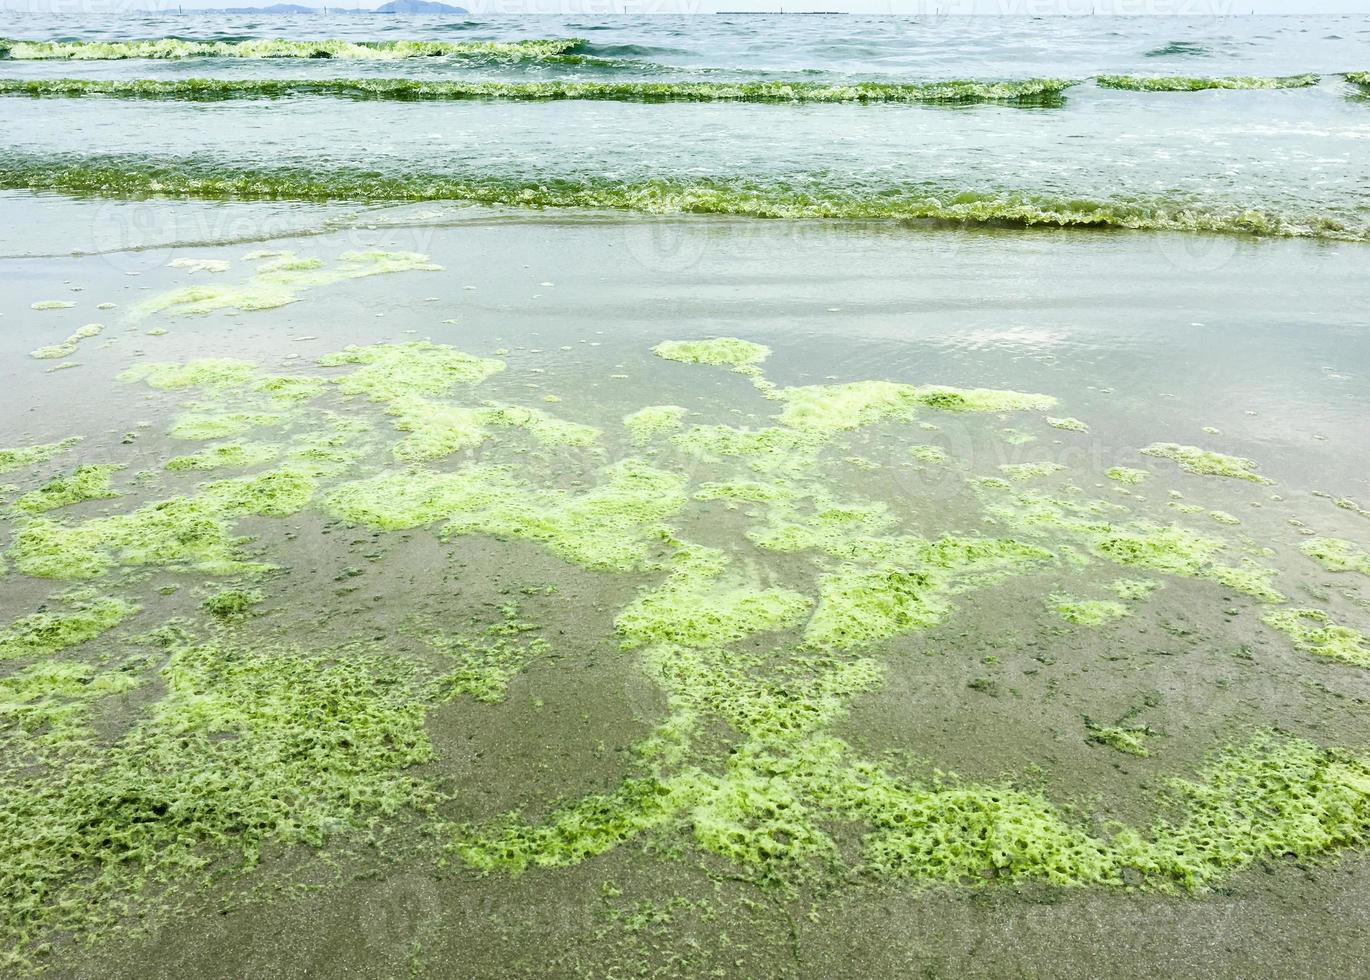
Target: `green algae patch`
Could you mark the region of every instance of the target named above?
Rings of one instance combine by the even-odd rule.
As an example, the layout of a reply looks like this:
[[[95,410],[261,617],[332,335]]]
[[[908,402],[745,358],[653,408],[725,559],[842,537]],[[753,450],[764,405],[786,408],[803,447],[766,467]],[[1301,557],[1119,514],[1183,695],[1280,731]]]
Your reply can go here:
[[[687,363],[729,367],[735,370],[754,368],[766,360],[771,352],[770,348],[760,344],[735,338],[723,337],[705,340],[689,341],[664,341],[652,349],[653,353],[664,359]]]
[[[862,381],[851,383],[784,388],[775,392],[773,396],[786,405],[776,420],[782,425],[802,431],[825,436],[881,422],[911,422],[922,402],[918,389],[913,386],[884,381]]]
[[[257,379],[257,366],[255,362],[234,358],[200,358],[183,363],[151,362],[137,365],[120,374],[118,380],[126,382],[142,382],[153,388],[161,390],[183,390],[193,388],[221,389],[246,385]]]
[[[922,444],[909,447],[909,453],[918,461],[930,464],[944,464],[948,462],[949,458],[945,450],[938,446],[926,444]]]
[[[602,431],[592,426],[566,420],[537,409],[491,401],[482,403],[478,416],[486,426],[522,429],[539,442],[550,445],[584,448],[594,445],[599,439]]]
[[[1086,732],[1090,741],[1105,745],[1123,753],[1140,757],[1146,757],[1150,754],[1144,740],[1148,736],[1155,734],[1148,726],[1110,726],[1098,725],[1086,719]]]
[[[356,370],[334,380],[344,394],[363,396],[375,402],[390,402],[409,396],[433,396],[445,394],[457,387],[476,384],[505,369],[504,361],[466,354],[452,347],[423,341],[409,343],[350,346],[341,351],[321,357],[318,364],[327,367],[356,365]]]
[[[385,60],[421,58],[473,58],[496,61],[553,60],[571,56],[577,64],[586,56],[575,57],[575,51],[586,43],[577,38],[524,39],[509,41],[477,40],[450,41],[428,40],[387,40],[355,42],[341,39],[318,39],[256,38],[236,40],[197,40],[169,37],[131,40],[4,40],[5,57],[14,60],[55,60],[94,61],[134,59],[177,60],[192,58]]]
[[[239,622],[249,617],[254,607],[265,601],[262,591],[237,588],[228,588],[220,591],[206,598],[201,604],[201,608],[214,619],[224,623]]]
[[[1257,464],[1249,459],[1221,454],[1196,447],[1171,443],[1157,443],[1140,450],[1142,454],[1174,461],[1185,471],[1193,474],[1215,476],[1258,483],[1271,483],[1269,479],[1255,472]]]
[[[506,468],[473,464],[451,473],[416,469],[387,471],[370,478],[343,484],[325,495],[323,505],[328,513],[351,523],[362,524],[389,531],[413,528],[434,524],[464,512],[487,512],[527,494],[530,489],[513,477]]]
[[[669,405],[645,407],[624,417],[623,422],[633,445],[640,447],[646,446],[656,437],[679,429],[687,412],[684,407]]]
[[[1277,574],[1275,570],[1248,563],[1240,567],[1220,565],[1213,566],[1206,572],[1206,576],[1232,589],[1267,603],[1282,603],[1287,598],[1270,584],[1270,579]]]
[[[110,485],[112,475],[126,468],[120,464],[88,464],[77,467],[70,475],[55,477],[39,489],[20,497],[14,504],[15,509],[30,515],[42,514],[52,510],[91,500],[111,499],[120,496]]]
[[[934,385],[916,388],[916,398],[919,403],[933,409],[952,412],[987,413],[1000,413],[1043,410],[1053,407],[1057,400],[1052,396],[997,389],[968,389]]]
[[[85,325],[78,329],[60,343],[39,348],[31,352],[31,356],[37,359],[61,359],[69,356],[75,352],[82,341],[99,335],[104,330],[103,325],[95,323]]]
[[[733,457],[740,458],[757,470],[766,471],[778,469],[795,463],[797,457],[810,456],[821,447],[821,440],[812,434],[782,427],[769,427],[758,429],[737,428],[721,425],[697,425],[673,437],[673,443],[684,452],[703,460]]]
[[[1148,579],[1118,579],[1108,585],[1109,590],[1124,601],[1141,601],[1149,598],[1155,590],[1162,587],[1162,583],[1156,580]]]
[[[279,456],[280,450],[278,446],[262,443],[238,443],[234,442],[209,446],[197,453],[173,457],[164,464],[164,469],[174,472],[199,471],[234,468],[246,468],[271,462]]]
[[[395,417],[394,426],[398,431],[409,433],[392,448],[393,456],[402,462],[413,463],[435,460],[479,445],[488,437],[482,413],[469,408],[438,402],[415,395],[396,397],[388,403],[387,413]]]
[[[139,607],[120,599],[79,592],[60,598],[64,611],[36,613],[20,618],[0,631],[0,661],[21,657],[46,657],[86,642],[119,625],[139,611]]]
[[[142,684],[141,678],[120,670],[102,671],[90,665],[62,660],[42,660],[0,680],[0,731],[11,740],[11,747],[45,761],[65,761],[89,734],[87,722],[90,708],[101,699],[127,691]]]
[[[665,519],[680,510],[686,502],[683,478],[629,458],[603,470],[603,483],[579,495],[542,490],[519,481],[504,467],[468,466],[454,472],[394,471],[339,486],[323,498],[326,511],[347,521],[393,531],[443,522],[446,534],[474,533],[521,538],[542,544],[564,559],[587,568],[630,569],[644,561]]]
[[[22,574],[40,578],[84,579],[102,576],[118,565],[145,565],[191,568],[217,575],[260,571],[267,566],[242,561],[240,551],[243,540],[231,534],[232,519],[242,515],[285,516],[299,511],[313,495],[315,483],[311,475],[286,469],[244,478],[207,484],[199,495],[176,497],[146,505],[130,513],[92,519],[79,524],[67,524],[36,516],[20,526],[9,554]]]
[[[0,841],[0,885],[9,896],[1,922],[12,945],[35,942],[54,928],[96,934],[124,917],[157,910],[143,886],[154,883],[166,909],[192,897],[236,862],[245,870],[255,865],[264,846],[275,844],[323,845],[334,834],[363,834],[378,817],[393,816],[423,797],[410,769],[433,758],[424,728],[424,706],[415,699],[410,667],[354,649],[332,657],[288,647],[248,648],[205,645],[175,647],[160,675],[167,693],[134,728],[108,749],[74,755],[60,771],[39,776],[11,773],[0,806],[7,832]]]
[[[479,533],[522,538],[542,544],[565,560],[587,568],[626,569],[638,566],[646,557],[662,529],[662,522],[682,509],[686,503],[684,478],[630,458],[603,469],[601,484],[579,495],[557,494],[505,501],[483,513],[454,515],[446,525],[450,533]]]
[[[442,697],[447,700],[464,695],[485,703],[499,703],[505,700],[510,682],[532,663],[550,652],[551,647],[537,624],[520,621],[518,604],[511,603],[501,607],[502,619],[477,630],[473,622],[464,631],[428,637],[430,645],[452,661],[452,667],[438,679],[437,684]]]
[[[1209,510],[1207,516],[1212,520],[1217,523],[1229,526],[1240,526],[1241,520],[1234,515],[1224,511],[1216,510]]]
[[[752,578],[730,572],[725,553],[712,549],[687,544],[668,562],[669,574],[663,585],[645,591],[621,612],[614,623],[627,646],[667,643],[690,647],[718,647],[737,641],[755,633],[782,630],[799,625],[807,618],[812,602],[807,596],[781,588],[763,588]]]
[[[1056,400],[1048,396],[993,389],[966,389],[940,385],[916,386],[886,381],[871,380],[836,384],[793,387],[775,391],[772,396],[787,404],[777,419],[784,425],[824,435],[858,428],[881,421],[912,422],[920,406],[944,411],[998,413],[1050,407]]]
[[[1363,846],[1370,827],[1370,772],[1365,759],[1338,750],[1322,748],[1304,740],[1271,734],[1260,736],[1244,746],[1231,746],[1209,762],[1195,780],[1169,779],[1163,799],[1170,813],[1151,827],[1146,837],[1125,828],[1112,841],[1120,865],[1139,871],[1160,883],[1171,882],[1190,889],[1208,886],[1232,872],[1260,861],[1288,856],[1306,861],[1339,849]]]
[[[1150,475],[1148,471],[1124,466],[1115,466],[1104,472],[1107,478],[1126,485],[1137,485],[1145,481]]]
[[[256,475],[207,483],[202,489],[201,498],[225,514],[233,516],[248,515],[278,517],[289,516],[302,510],[311,500],[317,487],[317,481],[311,473],[290,467],[286,467]]]
[[[251,312],[273,309],[296,302],[300,291],[331,285],[345,280],[408,271],[440,271],[441,267],[429,262],[427,256],[416,253],[370,251],[343,253],[336,264],[330,267],[317,260],[300,260],[287,252],[260,266],[252,277],[242,284],[223,283],[201,284],[181,288],[153,297],[138,304],[131,313],[135,318],[163,312],[175,315],[202,315],[227,309]]]
[[[1032,462],[1016,464],[1002,464],[997,468],[1011,480],[1016,481],[1026,481],[1040,479],[1053,475],[1066,469],[1060,464],[1049,462]]]
[[[1079,432],[1088,432],[1089,428],[1087,424],[1078,419],[1071,417],[1047,417],[1046,421],[1048,425],[1061,430]]]
[[[1096,76],[1096,83],[1103,88],[1150,92],[1186,92],[1210,90],[1264,90],[1311,87],[1319,84],[1320,76],[1316,74],[1303,74],[1291,76],[1267,77],[1239,76],[1213,77],[1109,75]]]
[[[657,177],[625,182],[621,176],[570,176],[555,178],[510,172],[430,170],[380,176],[365,167],[252,166],[228,165],[207,155],[166,157],[29,153],[16,150],[0,154],[0,188],[83,194],[323,201],[457,201],[524,208],[616,209],[655,214],[728,214],[760,218],[951,222],[970,225],[1073,228],[1107,228],[1365,241],[1370,237],[1370,226],[1335,213],[1297,208],[1267,210],[1178,192],[1142,197],[1108,196],[1093,200],[1011,190],[988,190],[901,180],[856,188],[832,175],[800,181],[763,181],[738,175]],[[765,389],[757,372],[748,371],[760,388]]]
[[[1023,106],[1057,106],[1064,103],[1063,93],[1077,82],[1045,78],[1004,81],[950,80],[925,83],[892,83],[873,81],[834,84],[797,81],[690,82],[554,79],[525,82],[336,77],[315,79],[219,78],[110,80],[73,78],[0,80],[0,95],[73,98],[93,96],[124,99],[213,101],[319,96],[349,99],[403,101],[506,100],[530,101],[591,100],[654,103],[691,102],[734,102],[768,104],[970,104],[993,103]],[[602,59],[587,58],[587,62],[609,64]]]
[[[1335,623],[1327,612],[1315,609],[1284,609],[1267,612],[1262,618],[1265,623],[1290,637],[1297,650],[1360,667],[1370,667],[1370,639],[1358,630]]]
[[[893,547],[870,546],[870,542],[857,542],[853,551],[867,560],[848,562],[821,577],[819,603],[805,631],[805,641],[815,646],[843,649],[872,644],[904,634],[923,630],[942,623],[953,610],[952,597],[964,588],[991,581],[1001,574],[1018,574],[1053,557],[1049,551],[1013,539],[957,537],[948,535],[938,540],[905,539],[893,541]]]
[[[576,864],[607,851],[636,836],[662,825],[674,817],[678,806],[668,786],[653,778],[627,780],[612,794],[593,794],[555,810],[542,824],[528,824],[511,817],[492,825],[477,827],[469,824],[452,827],[449,849],[469,865],[480,870],[518,874],[532,867],[558,867]]]
[[[76,304],[70,301],[50,300],[33,302],[30,307],[33,311],[46,311],[73,308]]]
[[[1327,570],[1333,572],[1356,572],[1370,577],[1370,555],[1350,542],[1343,539],[1319,537],[1310,540],[1303,545],[1302,552]]]
[[[285,416],[276,413],[235,411],[217,412],[193,411],[176,416],[168,433],[172,438],[190,441],[203,441],[223,439],[243,434],[255,428],[281,425],[285,420]]]
[[[1049,597],[1047,601],[1048,608],[1062,619],[1072,624],[1092,626],[1101,626],[1129,616],[1131,611],[1120,602],[1109,600],[1092,600],[1066,594],[1056,594]]]
[[[700,501],[722,500],[731,502],[778,503],[789,502],[795,498],[797,491],[782,483],[770,483],[742,480],[708,482],[700,484],[693,495],[693,499]]]
[[[81,437],[71,437],[58,442],[8,449],[0,449],[0,474],[44,462],[71,448],[81,441]]]
[[[728,367],[733,371],[749,378],[754,387],[768,395],[775,386],[765,378],[760,365],[771,353],[770,347],[736,338],[722,337],[695,341],[665,341],[652,348],[652,352],[663,359],[686,363]]]

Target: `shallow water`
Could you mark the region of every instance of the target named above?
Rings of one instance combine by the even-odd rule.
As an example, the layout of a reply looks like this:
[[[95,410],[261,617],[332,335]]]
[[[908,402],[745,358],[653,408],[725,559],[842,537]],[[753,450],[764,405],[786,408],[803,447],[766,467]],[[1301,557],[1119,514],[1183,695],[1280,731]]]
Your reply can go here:
[[[1367,279],[1364,242],[1171,232],[697,216],[328,198],[281,183],[276,200],[165,198],[113,183],[0,198],[0,839],[0,945],[8,971],[63,976],[1350,976],[1370,946],[1364,843],[1370,831],[1370,515]],[[1362,105],[1330,77],[1313,89],[1158,94],[1072,88],[1059,108],[478,102],[395,104],[317,98],[209,103],[4,98],[6,163],[111,154],[218,168],[354,169],[382,181],[450,171],[520,181],[728,178],[747,188],[813,177],[872,195],[914,179],[1076,197],[1191,195],[1283,213],[1363,219]],[[1358,18],[1062,23],[1054,36],[1011,21],[554,21],[204,20],[205,36],[592,38],[587,55],[641,59],[693,78],[716,66],[916,80],[1110,72],[1267,75],[1352,68],[1366,37]],[[0,63],[6,77],[321,74],[318,61]],[[494,77],[607,70],[555,64],[467,66],[435,61],[327,64],[322,73]],[[156,37],[184,33],[185,19],[113,25],[6,24],[15,37]],[[1207,54],[1145,55],[1186,38]]]

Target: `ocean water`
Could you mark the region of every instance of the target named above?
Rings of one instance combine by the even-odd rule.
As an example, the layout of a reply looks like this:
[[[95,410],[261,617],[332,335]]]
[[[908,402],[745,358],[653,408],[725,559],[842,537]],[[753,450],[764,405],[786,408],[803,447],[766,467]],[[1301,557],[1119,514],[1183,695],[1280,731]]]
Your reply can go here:
[[[200,15],[69,19],[8,16],[0,29],[0,314],[0,962],[9,974],[72,977],[1147,977],[1354,976],[1370,943],[1370,473],[1367,91],[1342,73],[1370,70],[1370,20],[1327,18],[261,18]],[[1104,87],[1097,77],[1184,78],[1183,92]]]
[[[116,174],[139,164],[177,165],[187,160],[265,197],[299,195],[262,172],[303,167],[327,196],[331,173],[360,171],[395,182],[381,195],[421,197],[435,181],[454,179],[483,185],[493,203],[537,202],[543,185],[590,186],[607,203],[634,209],[747,211],[759,202],[783,209],[798,194],[812,212],[861,216],[908,195],[944,204],[960,195],[990,195],[1001,204],[987,211],[993,220],[1025,221],[1006,201],[1030,201],[1027,211],[1089,212],[1105,223],[1132,209],[1218,227],[1276,227],[1305,234],[1366,234],[1369,124],[1364,89],[1341,78],[1370,62],[1370,38],[1362,18],[813,18],[738,17],[540,18],[457,21],[441,18],[289,17],[265,21],[237,15],[65,21],[11,16],[0,29],[13,39],[78,42],[79,59],[30,60],[21,46],[0,67],[0,78],[110,80],[402,78],[421,81],[640,83],[679,86],[762,80],[838,85],[861,81],[908,85],[951,80],[1014,82],[1045,77],[1078,83],[1047,104],[818,105],[481,99],[420,104],[312,95],[237,99],[216,104],[175,99],[5,98],[4,185],[40,186],[62,168],[117,154]],[[195,57],[86,60],[121,53],[100,42],[160,37],[229,43],[264,38],[382,43],[426,39],[451,44],[581,38],[564,51],[470,52],[420,57]],[[1142,92],[1100,88],[1091,79],[1100,75],[1275,78],[1311,73],[1322,80],[1307,87],[1250,91]],[[674,192],[663,202],[644,192],[664,183]],[[719,192],[693,201],[688,191],[702,184]],[[95,188],[112,174],[75,180]]]

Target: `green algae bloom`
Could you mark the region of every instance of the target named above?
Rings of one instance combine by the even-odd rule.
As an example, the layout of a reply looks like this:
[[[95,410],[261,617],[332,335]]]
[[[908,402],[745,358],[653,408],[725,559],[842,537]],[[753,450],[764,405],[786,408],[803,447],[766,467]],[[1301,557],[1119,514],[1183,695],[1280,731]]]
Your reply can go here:
[[[664,585],[645,591],[618,616],[615,623],[627,646],[662,643],[693,647],[713,648],[735,642],[753,633],[780,630],[802,624],[812,605],[810,598],[787,589],[763,588],[748,578],[729,572],[725,554],[713,549],[685,546],[669,562],[669,575]]]
[[[174,457],[163,464],[165,469],[172,472],[201,471],[229,468],[245,468],[271,462],[279,456],[279,446],[261,443],[224,443],[210,446],[196,453]]]
[[[243,620],[250,615],[253,607],[265,600],[262,591],[233,588],[220,591],[210,596],[201,604],[201,608],[212,617],[221,622],[233,622]]]
[[[1316,86],[1321,79],[1317,74],[1304,74],[1294,76],[1272,77],[1233,76],[1223,77],[1145,76],[1123,75],[1102,75],[1096,77],[1096,83],[1104,88],[1152,92],[1181,92],[1211,90],[1260,90],[1298,88]]]
[[[514,173],[431,171],[382,176],[361,167],[249,167],[203,157],[77,156],[8,151],[0,154],[0,189],[115,195],[323,201],[455,201],[524,208],[616,209],[653,214],[728,214],[761,218],[804,218],[950,222],[1028,227],[1099,228],[1273,236],[1365,242],[1370,230],[1356,219],[1320,211],[1270,210],[1183,195],[1090,200],[1008,190],[992,190],[902,182],[857,188],[822,174],[801,182],[763,182],[729,175],[649,178],[626,182],[620,176],[529,177]],[[234,288],[225,284],[187,297],[188,305],[206,304],[205,312],[243,298],[252,304],[258,297],[219,296],[213,290]],[[266,296],[279,305],[282,289]]]
[[[679,406],[666,405],[645,407],[624,417],[623,422],[633,444],[640,447],[648,445],[655,437],[679,429],[687,410]]]
[[[33,311],[45,311],[71,308],[77,305],[73,302],[56,300],[35,301],[30,307]]]
[[[480,445],[488,436],[481,414],[476,410],[437,402],[414,395],[392,398],[386,411],[395,418],[394,425],[397,430],[409,434],[393,446],[393,456],[402,462],[413,463],[435,460]]]
[[[76,97],[95,96],[126,99],[174,99],[204,101],[321,96],[368,100],[414,101],[491,99],[524,101],[593,100],[657,103],[680,102],[737,102],[771,104],[853,103],[954,104],[1002,103],[1011,105],[1050,106],[1062,104],[1062,94],[1076,82],[1048,78],[993,82],[954,80],[925,83],[887,83],[872,81],[838,84],[793,81],[681,82],[552,79],[528,82],[423,80],[406,78],[236,79],[210,78],[117,80],[64,78],[60,79],[0,79],[0,94],[34,97]]]
[[[73,60],[77,61],[141,59],[174,60],[193,58],[392,60],[435,57],[488,59],[501,61],[552,60],[571,54],[586,42],[576,38],[529,39],[510,41],[471,40],[467,41],[399,40],[355,42],[337,39],[303,40],[280,38],[258,38],[238,40],[192,40],[172,37],[142,40],[74,40],[68,41],[4,40],[5,56],[13,60]]]
[[[222,439],[243,434],[254,428],[279,425],[286,420],[283,415],[273,413],[229,411],[225,412],[188,412],[177,417],[168,433],[173,438],[191,441],[201,441]]]
[[[102,597],[89,593],[79,592],[61,598],[62,604],[70,611],[37,613],[21,618],[0,631],[0,660],[27,657],[49,656],[86,642],[117,626],[138,612],[139,607],[119,599]]]
[[[775,469],[792,463],[796,457],[814,452],[820,445],[820,441],[810,434],[786,428],[772,427],[753,430],[719,425],[700,425],[691,428],[673,438],[674,444],[684,452],[704,460],[728,457],[740,457],[759,470]]]
[[[1155,734],[1147,726],[1134,726],[1130,727],[1097,725],[1086,719],[1086,730],[1090,740],[1108,746],[1126,754],[1142,757],[1146,757],[1150,754],[1144,741],[1144,737]]]
[[[246,649],[204,645],[174,648],[159,678],[167,691],[138,724],[109,749],[74,754],[57,774],[11,776],[0,811],[8,831],[0,842],[0,885],[9,896],[2,923],[11,938],[54,927],[91,933],[110,926],[148,901],[142,894],[151,882],[164,899],[197,890],[235,865],[250,869],[268,844],[322,844],[333,834],[364,834],[375,819],[415,804],[423,795],[406,769],[433,756],[423,727],[424,709],[413,697],[409,668],[358,650],[345,657],[322,657],[289,647]]]
[[[1055,428],[1067,431],[1084,432],[1088,432],[1089,428],[1087,424],[1077,419],[1070,417],[1059,418],[1057,417],[1047,417],[1046,420],[1049,425]]]
[[[879,548],[864,561],[847,563],[820,577],[819,603],[805,631],[806,642],[816,646],[844,649],[871,644],[940,624],[954,608],[950,598],[967,585],[994,580],[991,573],[1025,569],[1052,556],[1043,549],[1011,539],[944,537],[936,541],[906,540],[882,555]],[[863,543],[858,539],[852,552],[860,555]]]
[[[88,464],[76,468],[71,475],[56,477],[34,492],[21,496],[14,504],[16,509],[30,515],[42,514],[52,510],[90,500],[112,499],[120,495],[109,485],[113,475],[125,468],[119,464]]]
[[[826,435],[884,421],[911,422],[919,406],[954,412],[999,413],[1050,408],[1056,401],[1049,396],[992,389],[965,389],[939,385],[918,387],[883,381],[864,381],[842,384],[787,388],[776,391],[773,396],[787,404],[777,419],[782,425]]]
[[[1115,466],[1107,470],[1105,474],[1111,480],[1127,485],[1136,485],[1145,481],[1150,475],[1148,471],[1124,466]]]
[[[1325,611],[1314,609],[1282,609],[1266,613],[1262,618],[1265,623],[1289,636],[1295,647],[1301,651],[1360,667],[1370,667],[1370,639],[1354,628],[1337,625]]]
[[[1271,483],[1269,479],[1254,472],[1257,464],[1249,459],[1221,454],[1196,447],[1171,443],[1155,443],[1141,450],[1141,454],[1173,460],[1185,471],[1194,474],[1216,476],[1258,483]]]
[[[61,359],[69,356],[76,351],[81,341],[97,336],[104,330],[103,326],[98,323],[90,323],[78,329],[62,342],[34,350],[30,355],[36,359]]]
[[[1031,463],[1009,464],[1001,464],[998,469],[1011,480],[1018,481],[1026,481],[1044,478],[1055,474],[1065,469],[1062,465],[1050,462],[1035,462]]]
[[[885,421],[896,422],[911,422],[922,402],[914,386],[880,381],[866,381],[841,384],[785,388],[775,392],[774,396],[786,405],[776,418],[781,425],[825,436]]]
[[[1048,597],[1048,607],[1065,621],[1076,625],[1100,626],[1128,616],[1130,612],[1127,607],[1118,602],[1109,600],[1091,600],[1063,594],[1059,594]]]
[[[1156,580],[1146,579],[1118,579],[1109,584],[1108,588],[1121,599],[1128,601],[1139,601],[1147,599],[1157,589],[1162,587],[1162,583]]]
[[[226,388],[244,386],[257,378],[257,366],[255,362],[233,358],[201,358],[182,363],[152,362],[140,364],[119,375],[119,380],[127,382],[142,382],[153,388],[163,390],[182,390],[192,388]]]
[[[407,343],[349,347],[340,352],[324,356],[319,362],[322,366],[329,367],[356,365],[356,369],[336,379],[339,390],[347,394],[363,396],[375,402],[392,402],[397,399],[419,395],[432,396],[446,394],[458,386],[475,385],[505,368],[504,361],[473,356],[447,346],[423,341]]]
[[[931,464],[942,464],[948,462],[949,458],[944,450],[937,446],[924,444],[910,447],[909,452],[918,461]]]
[[[704,340],[690,341],[664,341],[652,349],[653,353],[664,359],[684,363],[727,367],[749,378],[755,387],[764,392],[769,392],[773,386],[764,377],[760,365],[771,353],[770,348],[760,344],[735,338],[721,337]]]
[[[1370,555],[1344,539],[1321,537],[1310,540],[1303,545],[1302,552],[1327,570],[1333,572],[1358,572],[1363,575],[1370,576]]]
[[[477,630],[475,622],[468,624],[468,630],[425,637],[431,646],[452,661],[452,669],[437,680],[437,687],[445,701],[464,695],[485,703],[496,704],[505,700],[510,682],[533,662],[549,653],[551,644],[539,634],[538,624],[520,621],[518,603],[509,603],[501,608],[502,619]]]
[[[646,557],[662,521],[679,510],[686,502],[682,478],[629,458],[603,470],[603,483],[580,495],[552,493],[522,483],[503,467],[469,466],[454,472],[394,471],[337,487],[323,501],[328,512],[345,520],[388,530],[418,527],[442,522],[448,534],[474,533],[522,538],[541,543],[568,561],[590,568],[626,569],[638,566]]]
[[[58,442],[7,449],[0,449],[0,474],[45,462],[73,447],[81,441],[81,437],[71,437]]]
[[[281,470],[242,479],[208,484],[198,497],[175,497],[146,505],[130,513],[92,519],[78,524],[59,523],[45,518],[33,518],[20,526],[10,553],[21,573],[38,578],[83,579],[102,576],[118,565],[148,565],[192,568],[215,574],[260,570],[263,566],[242,561],[239,553],[242,542],[231,533],[232,519],[241,515],[286,516],[301,509],[313,493],[313,478],[295,471]]]
[[[250,279],[241,284],[221,283],[195,285],[170,291],[141,302],[131,311],[134,317],[143,317],[155,313],[195,316],[228,309],[250,312],[274,309],[297,301],[299,292],[352,279],[408,271],[441,271],[441,267],[431,263],[426,256],[417,253],[370,251],[342,253],[336,265],[328,268],[318,259],[300,260],[288,252],[261,265]]]
[[[653,348],[653,353],[662,358],[684,363],[723,366],[739,369],[749,368],[760,364],[769,357],[771,350],[763,345],[735,338],[722,337],[713,339],[693,341],[665,341]]]

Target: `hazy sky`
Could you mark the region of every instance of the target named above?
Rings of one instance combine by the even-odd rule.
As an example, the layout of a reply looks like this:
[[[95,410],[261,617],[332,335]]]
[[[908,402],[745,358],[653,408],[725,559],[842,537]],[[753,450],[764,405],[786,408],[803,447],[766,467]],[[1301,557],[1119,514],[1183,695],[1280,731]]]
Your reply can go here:
[[[819,9],[851,12],[910,15],[940,13],[1012,14],[1033,15],[1108,13],[1167,15],[1291,14],[1304,13],[1360,13],[1370,15],[1370,0],[445,0],[479,14],[548,13],[592,15],[623,11],[625,4],[630,13],[712,13],[717,10]],[[0,0],[0,10],[25,12],[40,15],[47,13],[75,14],[114,10],[176,10],[179,2],[185,9],[233,6],[264,6],[276,0]],[[375,7],[383,0],[339,0],[333,5]],[[313,7],[322,6],[317,0],[289,0]]]

